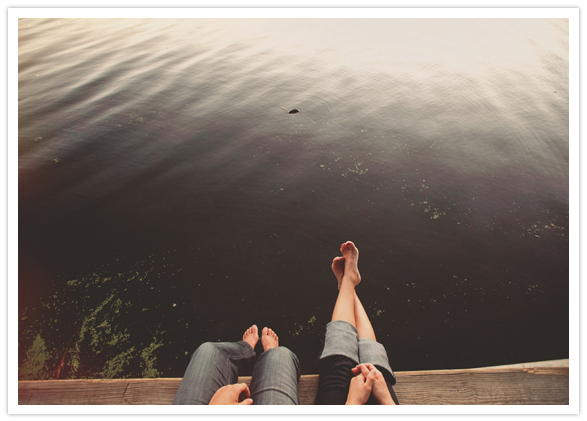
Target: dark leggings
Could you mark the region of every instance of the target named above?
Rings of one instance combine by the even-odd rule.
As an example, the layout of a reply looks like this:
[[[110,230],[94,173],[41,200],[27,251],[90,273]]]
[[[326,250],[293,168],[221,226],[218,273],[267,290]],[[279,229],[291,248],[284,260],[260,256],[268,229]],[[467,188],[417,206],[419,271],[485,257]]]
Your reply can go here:
[[[359,364],[346,356],[338,355],[334,355],[318,360],[319,382],[315,405],[344,405],[347,399],[350,382],[353,377],[351,369]],[[397,405],[400,404],[392,387],[396,381],[394,377],[385,369],[376,365],[376,368],[383,374],[392,398]],[[369,405],[377,405],[372,394],[366,404]]]

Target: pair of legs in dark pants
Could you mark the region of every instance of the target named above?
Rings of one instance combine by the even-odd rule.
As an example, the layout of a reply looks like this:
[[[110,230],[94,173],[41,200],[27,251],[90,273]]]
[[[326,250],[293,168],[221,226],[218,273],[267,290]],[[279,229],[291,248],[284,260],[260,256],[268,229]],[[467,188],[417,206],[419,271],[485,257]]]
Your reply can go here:
[[[397,382],[390,366],[383,345],[369,339],[359,339],[357,330],[347,322],[341,321],[334,321],[327,324],[324,349],[318,362],[319,380],[318,390],[315,402],[316,405],[344,405],[347,400],[350,382],[353,376],[352,369],[361,363],[371,363],[382,373],[385,378],[390,394],[396,405],[400,405],[392,386]],[[372,395],[366,404],[371,405],[377,404]]]
[[[250,387],[251,397],[254,405],[295,405],[299,404],[297,386],[300,375],[300,368],[297,356],[285,347],[279,346],[265,351],[256,358],[256,354],[252,346],[243,340],[238,342],[204,343],[194,352],[172,404],[179,405],[207,405],[218,389],[224,386],[237,383],[238,379],[238,371],[254,367]]]
[[[340,248],[342,255],[333,259],[331,268],[338,282],[339,292],[330,323],[326,327],[325,343],[323,351],[318,362],[319,374],[319,386],[315,404],[367,404],[374,403],[390,405],[399,404],[392,387],[395,383],[395,377],[388,361],[387,354],[383,345],[377,342],[373,328],[363,306],[354,288],[361,282],[358,266],[359,251],[352,242],[346,241]],[[369,395],[360,394],[361,398],[357,399],[355,394],[351,400],[349,391],[353,377],[364,380],[376,373],[376,379],[372,384]],[[368,374],[363,375],[363,372],[351,371],[359,364],[371,364]]]

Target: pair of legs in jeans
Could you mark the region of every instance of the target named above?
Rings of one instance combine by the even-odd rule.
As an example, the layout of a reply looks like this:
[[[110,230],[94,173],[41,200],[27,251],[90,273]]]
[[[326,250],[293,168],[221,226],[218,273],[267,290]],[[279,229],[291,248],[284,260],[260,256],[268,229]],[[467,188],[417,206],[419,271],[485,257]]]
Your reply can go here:
[[[271,329],[263,328],[261,339],[264,351],[257,359],[254,349],[259,338],[257,325],[253,325],[244,333],[242,341],[234,342],[204,343],[193,354],[184,376],[173,401],[174,405],[236,404],[275,405],[295,405],[299,404],[297,386],[300,375],[299,359],[288,349],[278,345],[278,337]],[[232,400],[223,400],[222,389],[226,387],[230,388],[237,382],[239,369],[249,369],[253,366],[253,371],[250,389],[242,385],[236,390]]]
[[[331,322],[327,325],[324,349],[318,363],[320,378],[315,404],[399,404],[391,386],[396,382],[384,348],[376,339],[373,329],[355,290],[360,281],[358,266],[358,250],[352,242],[346,242],[341,247],[342,256],[333,260],[332,269],[338,281],[339,291]],[[264,328],[262,334],[263,352],[257,360],[254,348],[259,338],[257,328],[255,324],[245,332],[241,342],[206,343],[200,346],[193,355],[172,404],[208,404],[251,403],[248,397],[252,398],[252,404],[299,404],[297,386],[300,375],[299,360],[288,348],[278,346],[278,336],[270,329]],[[243,385],[238,389],[233,384],[237,381],[239,369],[254,366],[250,390]],[[234,391],[222,391],[233,386]]]

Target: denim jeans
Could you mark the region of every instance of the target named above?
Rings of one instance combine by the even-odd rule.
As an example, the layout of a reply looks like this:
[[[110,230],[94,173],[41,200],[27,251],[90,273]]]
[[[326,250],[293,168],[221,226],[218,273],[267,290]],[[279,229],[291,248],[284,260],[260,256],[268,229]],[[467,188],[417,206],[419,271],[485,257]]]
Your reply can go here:
[[[172,404],[177,405],[207,405],[217,390],[226,385],[238,383],[238,369],[245,369],[254,366],[250,388],[253,405],[295,405],[299,404],[297,386],[300,375],[300,366],[297,356],[287,348],[281,346],[264,352],[257,358],[254,350],[249,344],[243,341],[237,342],[208,342],[201,345],[192,356]]]
[[[346,403],[350,382],[353,376],[351,369],[360,363],[371,363],[382,372],[391,395],[396,404],[400,404],[392,387],[397,381],[389,364],[387,354],[383,345],[371,339],[363,338],[358,338],[358,333],[355,327],[346,321],[332,321],[326,326],[325,345],[318,362],[319,384],[315,405],[336,405]],[[375,404],[374,398],[371,396],[367,404]]]

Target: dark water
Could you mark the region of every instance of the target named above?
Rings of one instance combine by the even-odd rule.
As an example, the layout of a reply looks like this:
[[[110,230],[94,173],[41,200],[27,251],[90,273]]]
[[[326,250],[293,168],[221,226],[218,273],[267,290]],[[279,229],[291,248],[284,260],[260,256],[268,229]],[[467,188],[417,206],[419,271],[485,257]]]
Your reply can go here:
[[[362,283],[357,291],[395,370],[458,368],[568,358],[569,238],[568,21],[543,19],[465,20],[38,20],[22,19],[19,30],[19,366],[39,356],[45,367],[27,371],[29,377],[53,376],[66,349],[63,376],[181,376],[192,351],[203,341],[235,340],[253,323],[274,328],[283,344],[298,354],[304,373],[313,373],[325,324],[329,321],[338,290],[329,266],[342,241],[353,240],[359,248]]]

